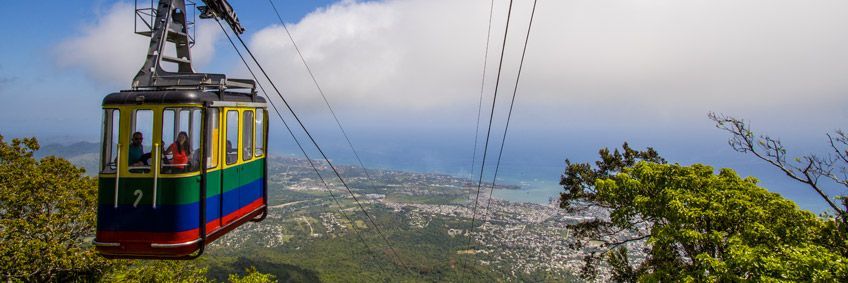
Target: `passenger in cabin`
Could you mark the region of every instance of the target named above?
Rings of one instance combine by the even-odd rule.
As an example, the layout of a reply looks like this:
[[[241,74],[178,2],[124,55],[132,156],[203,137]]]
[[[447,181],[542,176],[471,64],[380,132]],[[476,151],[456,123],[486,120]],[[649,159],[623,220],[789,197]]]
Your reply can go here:
[[[200,155],[200,150],[199,148],[195,148],[191,153],[188,158],[189,158],[189,167],[187,167],[187,171],[192,172],[193,172],[199,169],[201,164]]]
[[[167,155],[169,154],[173,156],[170,162],[172,165],[171,167],[176,170],[184,170],[188,162],[188,156],[190,152],[190,146],[188,137],[186,132],[182,131],[178,135],[177,139],[168,148],[165,153]]]
[[[143,136],[141,132],[136,132],[132,134],[132,139],[129,147],[128,158],[130,166],[149,166],[148,161],[151,157],[151,153],[144,153],[143,144],[142,146]]]
[[[237,151],[233,146],[230,140],[227,140],[227,151],[226,149],[227,156],[226,154],[227,163],[230,164],[236,162],[237,158]]]

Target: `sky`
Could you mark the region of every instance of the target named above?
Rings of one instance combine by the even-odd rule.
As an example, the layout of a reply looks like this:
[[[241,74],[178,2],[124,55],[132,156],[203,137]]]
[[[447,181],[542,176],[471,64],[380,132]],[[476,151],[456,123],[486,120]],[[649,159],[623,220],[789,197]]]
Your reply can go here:
[[[848,114],[848,2],[839,0],[701,0],[539,0],[504,150],[500,175],[512,181],[538,180],[555,187],[566,158],[579,162],[593,161],[599,148],[620,146],[625,140],[638,148],[653,146],[670,161],[683,164],[702,163],[737,169],[740,174],[757,176],[764,187],[793,199],[803,208],[821,212],[823,202],[812,192],[754,158],[734,151],[727,144],[728,135],[717,129],[706,116],[711,111],[747,119],[756,132],[780,137],[794,156],[829,153],[825,134],[843,128]],[[482,92],[480,143],[484,140],[496,82],[509,1],[464,0],[346,1],[275,1],[287,25],[366,166],[469,175],[473,156],[479,166],[483,145],[473,154],[478,106]],[[0,133],[6,137],[37,136],[48,143],[99,139],[100,102],[105,94],[127,88],[144,59],[148,39],[133,33],[133,1],[9,1],[0,12],[0,19],[7,28],[0,31],[5,41],[0,47]],[[281,25],[266,1],[231,1],[247,31],[243,37],[330,157],[345,163],[353,163],[352,155]],[[495,106],[491,150],[499,147],[532,4],[531,0],[514,1]],[[214,22],[200,20],[197,26],[197,42],[192,51],[198,71],[223,73],[243,79],[250,76]],[[271,127],[271,154],[296,154],[292,140],[282,127]],[[490,3],[494,3],[488,58],[485,57]],[[845,188],[828,184],[828,193],[845,193]],[[489,151],[487,165],[492,165],[496,152]],[[488,167],[484,176],[490,177],[493,168]]]

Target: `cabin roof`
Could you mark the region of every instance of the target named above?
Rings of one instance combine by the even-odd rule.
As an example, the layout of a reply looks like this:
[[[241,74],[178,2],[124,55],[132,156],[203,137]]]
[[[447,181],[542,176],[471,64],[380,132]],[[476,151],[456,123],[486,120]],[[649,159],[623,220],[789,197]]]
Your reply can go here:
[[[103,100],[103,106],[110,105],[170,104],[188,104],[207,105],[212,102],[218,101],[225,102],[245,102],[266,103],[266,99],[257,95],[252,95],[248,93],[234,92],[230,92],[224,91],[222,96],[219,91],[188,90],[125,90],[107,95]]]

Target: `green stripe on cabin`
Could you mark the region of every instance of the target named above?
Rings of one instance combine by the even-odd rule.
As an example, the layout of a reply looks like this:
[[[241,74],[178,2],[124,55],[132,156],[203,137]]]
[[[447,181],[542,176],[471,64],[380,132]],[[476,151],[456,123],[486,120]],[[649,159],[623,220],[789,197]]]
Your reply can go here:
[[[245,185],[263,177],[265,159],[261,158],[241,165],[223,170],[218,170],[207,173],[207,198],[215,197],[220,194],[221,174],[224,174],[224,193]],[[157,205],[178,205],[194,203],[199,201],[200,175],[178,178],[159,178],[157,190]],[[151,205],[153,200],[153,178],[120,178],[119,197],[118,201],[119,205],[133,205],[137,200],[139,205]],[[100,203],[114,203],[115,183],[113,177],[100,177],[99,182],[98,195]],[[140,197],[136,190],[140,190],[141,200]]]

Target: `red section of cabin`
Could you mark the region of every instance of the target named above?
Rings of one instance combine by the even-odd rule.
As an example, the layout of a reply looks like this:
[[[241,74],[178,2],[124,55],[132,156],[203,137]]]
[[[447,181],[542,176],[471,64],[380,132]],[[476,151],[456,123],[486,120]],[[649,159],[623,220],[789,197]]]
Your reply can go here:
[[[172,233],[138,232],[126,232],[98,231],[96,235],[96,242],[103,243],[118,243],[118,246],[97,245],[97,249],[104,257],[125,258],[174,258],[188,256],[201,247],[199,229],[190,230]],[[260,215],[266,210],[262,197],[245,206],[223,217],[224,223],[234,221],[227,225],[221,227],[219,219],[215,219],[206,223],[207,235],[206,244],[210,243],[231,230]],[[178,244],[171,247],[153,247],[152,244]]]

